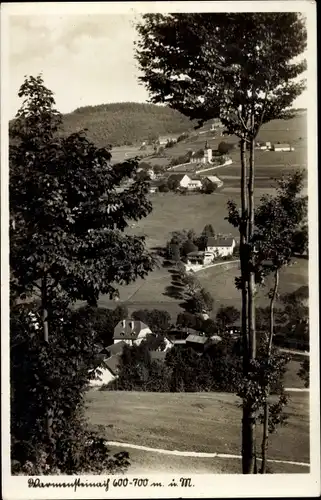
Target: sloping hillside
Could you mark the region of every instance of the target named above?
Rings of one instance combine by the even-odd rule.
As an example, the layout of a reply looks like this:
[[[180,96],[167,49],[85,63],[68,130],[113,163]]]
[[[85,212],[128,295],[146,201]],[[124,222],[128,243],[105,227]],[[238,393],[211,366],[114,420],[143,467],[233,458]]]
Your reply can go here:
[[[110,144],[113,146],[132,145],[148,140],[156,140],[160,135],[173,134],[179,134],[192,128],[193,124],[189,119],[178,112],[164,106],[157,106],[152,104],[142,103],[127,102],[125,103],[114,103],[95,106],[88,106],[76,109],[74,112],[64,115],[64,130],[68,133],[72,133],[85,128],[88,129],[87,135],[97,146],[102,147]]]

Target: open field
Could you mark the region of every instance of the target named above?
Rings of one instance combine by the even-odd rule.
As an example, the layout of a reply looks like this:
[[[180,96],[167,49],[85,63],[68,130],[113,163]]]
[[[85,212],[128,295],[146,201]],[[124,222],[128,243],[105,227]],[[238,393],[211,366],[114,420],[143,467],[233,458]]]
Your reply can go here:
[[[231,226],[225,218],[227,215],[227,202],[231,196],[223,192],[219,192],[212,195],[196,194],[191,194],[184,196],[171,193],[160,193],[151,197],[153,209],[149,216],[136,223],[134,228],[130,231],[137,235],[145,235],[147,244],[150,248],[164,245],[168,239],[170,232],[177,230],[188,229],[192,228],[197,232],[201,232],[205,225],[211,223],[217,233],[224,233],[237,235],[237,230]],[[232,198],[239,203],[239,196],[237,192]]]
[[[106,436],[108,440],[170,450],[240,454],[241,420],[240,400],[234,395],[223,393],[154,393],[91,391],[88,394],[88,407],[87,414],[92,425],[103,425],[106,429]],[[269,458],[274,459],[304,462],[309,462],[309,397],[307,393],[293,393],[289,404],[286,410],[289,416],[288,425],[279,429],[276,434],[271,436]],[[220,473],[224,464],[213,458],[213,469],[217,465]],[[138,453],[140,464],[149,458],[147,454]],[[160,456],[161,465],[166,467],[168,457]],[[229,460],[225,467],[229,468]],[[201,468],[205,463],[199,463]],[[156,457],[149,457],[155,461]]]
[[[210,292],[214,299],[216,309],[221,305],[233,305],[240,309],[241,305],[241,293],[235,288],[234,281],[235,276],[239,274],[239,269],[223,267],[211,268],[198,272],[197,276],[203,286]],[[280,280],[279,291],[280,295],[294,291],[302,285],[308,285],[308,260],[300,258],[296,260],[293,266],[283,269],[280,274]],[[272,277],[266,278],[266,287],[258,287],[258,294],[256,300],[257,306],[264,307],[268,305],[268,300],[267,295],[272,285]]]
[[[130,314],[136,310],[145,308],[150,309],[156,308],[168,311],[174,321],[178,313],[182,311],[181,306],[182,300],[175,298],[168,292],[171,286],[171,275],[168,269],[161,268],[152,272],[145,280],[139,279],[133,284],[119,288],[120,294],[120,302],[126,304]],[[197,276],[203,286],[210,292],[214,299],[214,308],[212,314],[214,316],[221,305],[232,305],[240,309],[241,305],[241,297],[240,292],[236,290],[234,282],[235,277],[239,274],[239,264],[236,262],[232,264],[225,264],[199,271]],[[304,259],[298,259],[292,266],[282,270],[280,278],[280,294],[288,293],[293,291],[303,285],[308,285],[308,261]],[[269,304],[267,295],[272,285],[271,279],[268,278],[266,286],[259,289],[256,302],[257,306],[265,307]],[[104,307],[115,307],[115,302],[110,301],[107,296],[102,296],[99,301],[99,306]]]
[[[145,235],[148,248],[163,247],[169,238],[170,232],[183,229],[193,229],[199,234],[207,223],[211,223],[217,233],[231,234],[237,238],[238,232],[225,219],[227,212],[227,201],[231,198],[239,203],[239,192],[226,192],[222,191],[213,195],[194,194],[185,196],[180,196],[171,193],[158,195],[152,198],[153,206],[153,211],[148,217],[138,222],[129,232],[138,235]],[[139,279],[127,286],[120,287],[120,301],[127,304],[130,313],[135,310],[142,308],[156,308],[168,310],[174,320],[181,309],[179,305],[181,301],[165,295],[166,289],[171,283],[171,276],[169,270],[163,268],[159,268],[150,273],[146,279]],[[215,309],[221,304],[226,304],[240,305],[240,295],[234,287],[234,278],[238,271],[238,264],[234,264],[234,270],[227,270],[226,265],[201,271],[198,276],[203,284],[213,296],[215,301]],[[291,291],[308,282],[308,261],[299,258],[297,264],[287,269],[280,281],[280,293]],[[258,305],[267,305],[266,293],[268,292],[269,285],[260,291]],[[116,304],[110,301],[108,297],[102,296],[98,304],[103,307],[112,307]]]

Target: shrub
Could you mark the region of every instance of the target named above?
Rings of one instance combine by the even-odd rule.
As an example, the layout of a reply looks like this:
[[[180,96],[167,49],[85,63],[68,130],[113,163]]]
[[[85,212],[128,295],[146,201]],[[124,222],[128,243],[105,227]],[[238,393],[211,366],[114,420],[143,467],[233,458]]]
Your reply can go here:
[[[11,311],[11,435],[12,439],[11,446],[12,470],[13,474],[55,474],[94,473],[119,469],[126,469],[129,463],[127,453],[117,454],[111,457],[105,443],[105,439],[90,429],[84,415],[84,398],[87,387],[97,361],[97,355],[100,349],[96,342],[96,335],[88,313],[86,322],[83,313],[62,310],[58,316],[51,318],[51,343],[44,342],[38,331],[39,325],[37,309],[33,304],[15,306]],[[44,424],[48,417],[48,407],[53,417],[51,437],[44,439]]]

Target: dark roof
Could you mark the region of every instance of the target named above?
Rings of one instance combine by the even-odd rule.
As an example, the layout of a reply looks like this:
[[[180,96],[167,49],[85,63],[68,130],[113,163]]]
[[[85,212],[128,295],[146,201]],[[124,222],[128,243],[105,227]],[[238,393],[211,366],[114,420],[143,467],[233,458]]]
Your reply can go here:
[[[172,179],[173,180],[181,181],[187,174],[183,173],[181,174],[171,174],[168,178],[168,180]]]
[[[205,151],[202,149],[194,153],[192,157],[195,158],[203,158],[205,154]]]
[[[116,339],[126,340],[127,339],[132,340],[136,340],[141,330],[149,328],[145,323],[131,319],[126,319],[120,321],[116,326],[114,330],[114,334],[113,338]]]
[[[106,350],[108,352],[110,356],[117,354],[121,354],[126,343],[124,341],[120,341],[105,348],[105,352]]]
[[[150,351],[150,355],[151,361],[159,361],[164,362],[166,356],[166,352],[162,351]]]
[[[192,176],[191,175],[190,180],[195,181],[201,181],[201,178],[198,176],[194,176],[196,175]]]
[[[187,257],[194,257],[192,256],[199,257],[204,257],[205,252],[203,251],[194,251],[189,253],[188,252]]]
[[[192,343],[203,344],[203,345],[207,343],[209,341],[208,337],[204,336],[197,335],[191,334],[187,337],[186,342]]]
[[[290,147],[290,144],[286,143],[280,144],[275,143],[277,144],[273,144],[274,147],[282,147],[280,148],[286,147]]]
[[[231,247],[235,239],[231,237],[227,238],[221,238],[209,237],[207,242],[207,246],[220,247]]]
[[[105,364],[107,368],[113,375],[115,375],[117,374],[120,362],[120,355],[118,354],[116,354],[105,360]]]

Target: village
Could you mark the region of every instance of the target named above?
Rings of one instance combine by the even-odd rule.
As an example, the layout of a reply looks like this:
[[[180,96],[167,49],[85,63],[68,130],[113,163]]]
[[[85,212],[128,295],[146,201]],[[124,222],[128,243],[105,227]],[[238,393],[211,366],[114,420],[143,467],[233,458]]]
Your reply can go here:
[[[206,11],[182,13],[182,6],[170,13],[149,11],[148,4],[128,13],[82,14],[66,10],[38,14],[38,5],[23,17],[8,9],[10,76],[8,122],[8,176],[8,193],[2,201],[7,211],[7,282],[5,308],[11,310],[3,332],[9,359],[5,394],[6,458],[11,484],[24,480],[30,498],[39,480],[46,488],[53,477],[71,476],[84,485],[87,476],[110,497],[130,493],[131,474],[144,489],[144,496],[166,496],[166,484],[180,499],[200,491],[204,497],[205,475],[263,475],[269,487],[272,474],[301,474],[301,483],[316,467],[311,449],[310,394],[315,387],[311,369],[316,322],[312,326],[311,304],[315,304],[316,292],[309,281],[309,270],[317,268],[310,203],[316,168],[309,155],[313,130],[306,85],[307,17],[295,11],[216,12],[210,1]],[[151,485],[148,474],[166,474],[169,482],[160,479]]]

